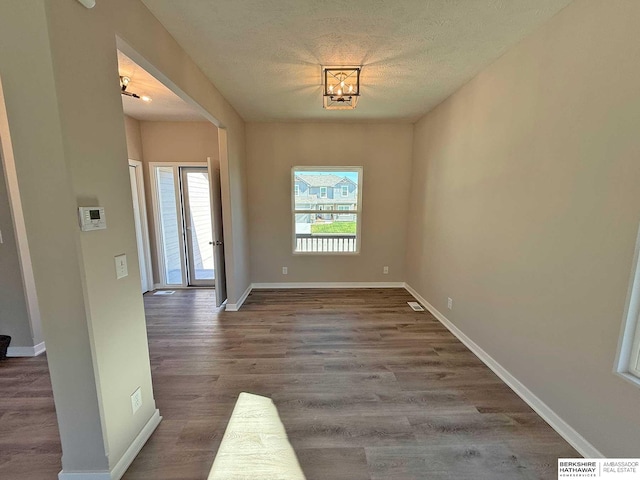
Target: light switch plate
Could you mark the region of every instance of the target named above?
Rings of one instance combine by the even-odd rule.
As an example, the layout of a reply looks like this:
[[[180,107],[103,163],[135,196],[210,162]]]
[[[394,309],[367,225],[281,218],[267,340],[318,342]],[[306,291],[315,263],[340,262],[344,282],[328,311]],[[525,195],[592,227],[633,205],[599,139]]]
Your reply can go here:
[[[120,279],[128,276],[128,271],[126,254],[122,254],[115,257],[116,279]]]

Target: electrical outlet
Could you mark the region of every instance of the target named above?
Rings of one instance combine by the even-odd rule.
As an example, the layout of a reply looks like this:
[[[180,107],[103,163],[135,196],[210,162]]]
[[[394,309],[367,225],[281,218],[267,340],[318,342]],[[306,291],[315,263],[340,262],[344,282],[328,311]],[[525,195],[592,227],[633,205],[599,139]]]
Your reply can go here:
[[[132,413],[134,414],[140,409],[142,405],[142,400],[141,389],[139,386],[138,388],[131,396]]]
[[[116,274],[116,278],[119,279],[126,277],[128,274],[127,259],[125,254],[114,257],[115,262]]]
[[[388,274],[389,272],[389,268],[388,266],[384,266],[383,269],[383,274]]]
[[[282,273],[283,275],[287,275],[288,273],[288,267],[282,267]]]
[[[449,297],[447,302],[447,306],[450,311],[453,307],[453,302],[452,298]]]

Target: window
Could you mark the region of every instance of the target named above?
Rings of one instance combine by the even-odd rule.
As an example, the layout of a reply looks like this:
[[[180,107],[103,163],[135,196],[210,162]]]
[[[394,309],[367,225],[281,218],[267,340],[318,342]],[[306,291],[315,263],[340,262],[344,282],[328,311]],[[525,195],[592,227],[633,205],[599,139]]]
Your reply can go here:
[[[630,359],[628,366],[628,371],[635,376],[640,378],[640,328],[637,328],[640,326],[640,322],[638,322],[638,318],[636,318],[635,327],[635,333],[633,337],[632,349]]]
[[[293,167],[292,172],[292,194],[293,252],[301,254],[358,254],[360,246],[361,195],[362,179],[362,167]],[[296,179],[304,181],[312,192],[318,192],[317,196],[311,195],[304,198],[304,204],[297,199],[295,184]],[[329,187],[337,192],[339,187],[343,197],[346,187],[348,201],[337,197],[327,201]],[[343,185],[346,181],[354,186]]]
[[[620,341],[616,369],[618,373],[628,380],[640,386],[640,233],[636,245],[636,253],[634,261],[635,270],[629,290],[629,297]]]
[[[348,185],[342,185],[341,190],[342,197],[347,197],[349,194],[349,189]]]
[[[297,185],[294,186],[295,196],[299,196],[300,192],[300,188],[299,185],[295,184]]]

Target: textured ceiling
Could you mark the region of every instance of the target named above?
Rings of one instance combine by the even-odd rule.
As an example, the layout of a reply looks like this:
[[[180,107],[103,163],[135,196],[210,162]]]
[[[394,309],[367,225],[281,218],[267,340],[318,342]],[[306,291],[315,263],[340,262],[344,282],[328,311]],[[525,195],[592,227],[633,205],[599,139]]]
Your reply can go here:
[[[250,121],[289,120],[415,120],[446,98],[539,25],[569,4],[570,0],[229,0],[142,0],[243,117]],[[327,111],[322,109],[320,65],[354,65],[363,65],[361,97],[354,111]]]
[[[152,101],[148,103],[142,100],[122,95],[123,109],[125,114],[139,120],[156,121],[205,121],[195,108],[188,104],[120,51],[118,51],[118,68],[120,76],[128,76],[131,80],[126,90],[141,96],[146,95],[151,97]]]

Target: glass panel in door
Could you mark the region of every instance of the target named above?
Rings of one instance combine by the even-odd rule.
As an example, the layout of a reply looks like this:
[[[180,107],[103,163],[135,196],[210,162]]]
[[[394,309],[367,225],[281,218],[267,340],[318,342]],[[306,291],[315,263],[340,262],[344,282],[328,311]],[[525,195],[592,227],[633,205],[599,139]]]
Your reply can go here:
[[[213,234],[212,229],[211,204],[209,176],[207,168],[182,168],[183,189],[188,251],[189,269],[189,285],[213,286],[215,277],[214,268]]]
[[[160,228],[162,244],[162,253],[165,269],[165,283],[168,285],[184,285],[183,264],[181,250],[181,244],[180,219],[178,213],[178,198],[176,192],[176,187],[177,183],[174,175],[175,169],[172,167],[157,167],[156,171],[159,215],[160,217]]]

